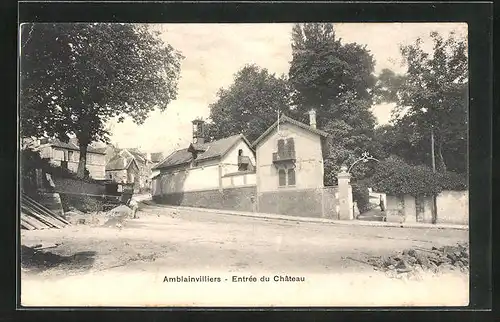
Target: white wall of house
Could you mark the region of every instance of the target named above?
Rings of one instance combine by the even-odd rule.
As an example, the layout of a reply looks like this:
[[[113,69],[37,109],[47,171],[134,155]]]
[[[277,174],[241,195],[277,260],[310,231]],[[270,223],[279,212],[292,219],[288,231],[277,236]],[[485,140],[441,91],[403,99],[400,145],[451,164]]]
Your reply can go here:
[[[227,176],[222,178],[222,184],[223,188],[230,188],[248,186],[255,186],[256,184],[256,174],[254,173],[248,173],[244,174]]]
[[[295,174],[296,184],[292,189],[314,189],[323,187],[323,176],[324,170],[322,152],[321,140],[320,136],[288,123],[284,123],[279,126],[280,132],[279,136],[276,128],[267,138],[258,144],[256,152],[257,156],[256,165],[258,178],[257,179],[257,192],[262,192],[275,191],[283,189],[291,189],[288,187],[279,187],[278,175],[278,171],[276,167],[273,163],[273,153],[278,151],[278,139],[293,138],[295,143],[296,163]]]
[[[195,167],[168,171],[162,171],[160,175],[154,179],[152,184],[153,188],[152,194],[165,194],[196,191],[218,189],[220,184],[220,171],[219,162],[216,160],[210,160],[202,163]]]
[[[224,183],[229,185],[232,179],[226,179],[222,177],[226,174],[234,173],[238,171],[238,153],[241,148],[244,156],[248,156],[255,166],[255,157],[252,151],[243,139],[239,141],[221,160],[211,160],[203,161],[193,167],[189,167],[185,169],[166,171],[162,171],[160,175],[153,180],[152,187],[152,195],[164,194],[210,190],[219,189]],[[252,176],[245,176],[236,179],[237,182],[246,180],[248,179],[249,184],[255,184],[255,175]]]
[[[253,152],[242,138],[223,158],[221,162],[222,168],[222,175],[233,173],[238,171],[238,154],[240,149],[242,150],[243,156],[247,156],[250,158],[252,165],[256,166],[255,165],[255,157]]]
[[[42,146],[40,149],[40,154],[42,158],[49,158],[51,163],[57,166],[61,166],[61,161],[67,161],[69,170],[76,173],[78,168],[80,153],[79,155],[79,151],[69,150],[56,147],[48,146]],[[105,179],[105,172],[106,158],[104,154],[92,153],[87,153],[86,167],[89,171],[91,177],[95,179]]]

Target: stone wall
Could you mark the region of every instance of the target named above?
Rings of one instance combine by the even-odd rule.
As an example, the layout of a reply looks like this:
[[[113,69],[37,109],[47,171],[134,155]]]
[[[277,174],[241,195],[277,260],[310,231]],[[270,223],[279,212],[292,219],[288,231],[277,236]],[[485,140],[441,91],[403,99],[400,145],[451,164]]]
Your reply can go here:
[[[230,210],[245,211],[251,212],[256,210],[255,205],[256,186],[246,186],[248,187],[228,188],[221,190],[216,189],[210,190],[205,190],[166,194],[153,196],[153,200],[156,202],[165,204],[192,207]]]
[[[323,217],[323,200],[322,202],[323,189],[300,189],[288,190],[284,189],[280,191],[270,192],[264,192],[259,195],[258,206],[258,211],[262,213],[271,213],[294,216],[313,217]]]
[[[105,188],[104,184],[95,183],[91,183],[79,180],[72,179],[66,178],[53,178],[55,186],[55,192],[69,194],[77,194],[100,195],[105,194]]]
[[[340,219],[339,212],[338,187],[336,186],[329,186],[324,188],[323,193],[323,217],[330,219],[336,220]]]
[[[429,196],[416,198],[410,195],[400,196],[395,196],[387,195],[387,206],[386,211],[387,217],[387,221],[414,222],[432,223],[432,212],[433,204],[432,197]],[[437,223],[450,224],[456,224],[467,225],[469,220],[468,197],[468,191],[443,191],[436,196],[437,216]]]

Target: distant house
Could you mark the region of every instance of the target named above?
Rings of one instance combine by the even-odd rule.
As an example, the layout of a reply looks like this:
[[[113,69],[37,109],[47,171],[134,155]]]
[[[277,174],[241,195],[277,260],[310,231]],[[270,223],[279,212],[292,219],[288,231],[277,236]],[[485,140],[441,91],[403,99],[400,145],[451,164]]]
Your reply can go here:
[[[112,146],[114,145],[109,145],[105,148],[106,154],[107,163],[113,162],[112,167],[115,167],[114,163],[116,162],[117,156],[130,160],[131,158],[135,160],[136,165],[138,168],[138,172],[135,179],[136,184],[136,188],[140,191],[149,190],[151,187],[152,170],[151,168],[158,163],[162,159],[157,160],[160,155],[160,158],[162,154],[154,153],[153,154],[141,152],[138,148],[128,148],[122,149]],[[154,155],[155,162],[152,161],[151,156]],[[107,177],[109,178],[109,174]]]
[[[257,185],[257,191],[259,211],[264,212],[291,214],[313,213],[319,216],[322,214],[322,195],[324,175],[323,154],[323,146],[328,134],[316,128],[316,113],[311,110],[309,126],[284,115],[264,132],[252,145],[256,149]]]
[[[222,202],[219,192],[226,188],[230,188],[236,185],[241,186],[248,186],[255,185],[255,154],[245,136],[241,134],[235,135],[215,141],[206,143],[204,139],[204,122],[200,120],[193,120],[193,140],[188,147],[175,151],[154,167],[159,173],[154,179],[152,192],[153,198],[159,198],[168,203],[179,204],[182,200],[212,200],[213,203]],[[242,181],[236,183],[235,178]]]
[[[48,159],[53,164],[69,170],[76,173],[78,168],[79,160],[80,156],[79,147],[76,140],[72,139],[67,143],[62,142],[59,140],[52,140],[46,139],[40,141],[36,149],[40,151],[41,157]],[[87,148],[86,163],[86,167],[89,172],[90,177],[97,180],[105,179],[105,167],[106,163],[105,154],[102,150],[90,146]]]
[[[111,180],[118,183],[124,183],[128,184],[133,183],[135,189],[139,189],[139,171],[139,167],[136,161],[133,157],[127,157],[120,154],[116,154],[106,165],[106,179]]]

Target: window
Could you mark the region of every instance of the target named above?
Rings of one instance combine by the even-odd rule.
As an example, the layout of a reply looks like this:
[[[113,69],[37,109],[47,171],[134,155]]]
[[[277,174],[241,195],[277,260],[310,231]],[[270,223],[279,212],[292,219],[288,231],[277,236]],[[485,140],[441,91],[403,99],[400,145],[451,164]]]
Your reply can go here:
[[[295,170],[293,169],[288,169],[288,186],[294,186],[295,184]]]
[[[286,186],[286,173],[285,169],[280,169],[278,170],[279,182],[279,186]]]
[[[295,186],[296,184],[296,175],[295,170],[296,169],[292,168],[284,169],[286,168],[282,168],[278,170],[279,184],[280,187],[291,186]]]
[[[248,171],[248,164],[246,163],[240,163],[238,166],[238,171]]]
[[[68,161],[74,161],[74,158],[73,151],[68,151]]]
[[[243,150],[241,149],[239,149],[238,154],[238,156],[243,156]]]

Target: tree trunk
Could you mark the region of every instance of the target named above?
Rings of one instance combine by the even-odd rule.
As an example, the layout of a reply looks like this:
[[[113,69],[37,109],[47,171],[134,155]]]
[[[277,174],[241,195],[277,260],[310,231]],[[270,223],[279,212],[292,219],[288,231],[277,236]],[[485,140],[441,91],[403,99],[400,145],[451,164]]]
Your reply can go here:
[[[438,171],[441,172],[446,172],[447,169],[442,152],[442,143],[441,139],[438,140],[437,151],[437,163]]]
[[[79,162],[77,172],[77,176],[82,179],[85,177],[86,161],[87,152],[88,144],[80,143],[79,146],[80,150],[79,151],[80,154],[79,158]]]

